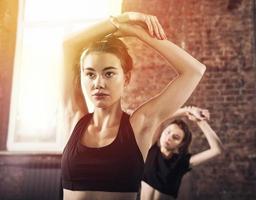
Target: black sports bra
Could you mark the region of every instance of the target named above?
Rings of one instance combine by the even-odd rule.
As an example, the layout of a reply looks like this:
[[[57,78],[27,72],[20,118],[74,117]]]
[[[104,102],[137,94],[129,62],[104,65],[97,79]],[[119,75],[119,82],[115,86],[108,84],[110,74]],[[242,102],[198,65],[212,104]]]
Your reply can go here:
[[[62,177],[62,184],[63,188],[72,190],[121,192],[138,192],[143,171],[144,163],[142,155],[136,142],[135,138],[129,119],[129,115],[123,112],[117,136],[111,144],[100,148],[93,148],[84,146],[80,141],[83,133],[87,127],[88,123],[92,117],[92,114],[85,115],[76,125],[70,138],[63,152],[61,163]]]

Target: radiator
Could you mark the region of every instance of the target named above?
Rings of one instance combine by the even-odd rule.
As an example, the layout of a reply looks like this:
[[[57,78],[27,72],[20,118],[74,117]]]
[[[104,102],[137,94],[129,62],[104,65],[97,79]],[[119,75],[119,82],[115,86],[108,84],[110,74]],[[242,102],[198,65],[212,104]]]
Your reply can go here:
[[[61,155],[16,155],[18,154],[12,155],[10,154],[6,155],[0,154],[0,199],[3,200],[58,200],[62,199],[61,174],[60,165],[60,161]]]

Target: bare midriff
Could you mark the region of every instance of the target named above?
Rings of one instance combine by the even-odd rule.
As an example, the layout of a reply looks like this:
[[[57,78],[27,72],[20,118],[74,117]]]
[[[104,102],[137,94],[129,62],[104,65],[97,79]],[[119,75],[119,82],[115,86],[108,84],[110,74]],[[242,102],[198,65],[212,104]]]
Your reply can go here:
[[[65,189],[63,191],[63,200],[104,200],[136,200],[136,197],[137,193],[133,192],[114,192],[96,191],[76,191]]]
[[[155,189],[148,184],[146,182],[142,181],[141,188],[141,200],[174,200],[176,199],[172,197],[172,196],[164,194]]]

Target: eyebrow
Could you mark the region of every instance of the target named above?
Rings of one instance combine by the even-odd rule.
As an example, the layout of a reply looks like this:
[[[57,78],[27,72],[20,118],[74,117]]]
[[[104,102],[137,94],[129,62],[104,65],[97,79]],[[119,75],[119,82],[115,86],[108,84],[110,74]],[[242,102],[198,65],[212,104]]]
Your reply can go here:
[[[106,67],[102,70],[104,71],[111,70],[117,70],[117,68],[112,66],[108,66],[110,67]],[[84,70],[95,71],[95,69],[91,67],[85,67]]]

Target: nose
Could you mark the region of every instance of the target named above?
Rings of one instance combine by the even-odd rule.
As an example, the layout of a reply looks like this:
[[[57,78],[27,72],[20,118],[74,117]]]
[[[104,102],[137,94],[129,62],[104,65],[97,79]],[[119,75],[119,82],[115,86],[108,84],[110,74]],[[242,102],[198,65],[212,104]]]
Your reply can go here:
[[[173,135],[169,135],[167,139],[169,143],[170,142],[174,139],[174,136]]]
[[[95,80],[94,81],[94,88],[97,89],[101,89],[105,87],[105,85],[104,78],[101,76],[97,76]]]

